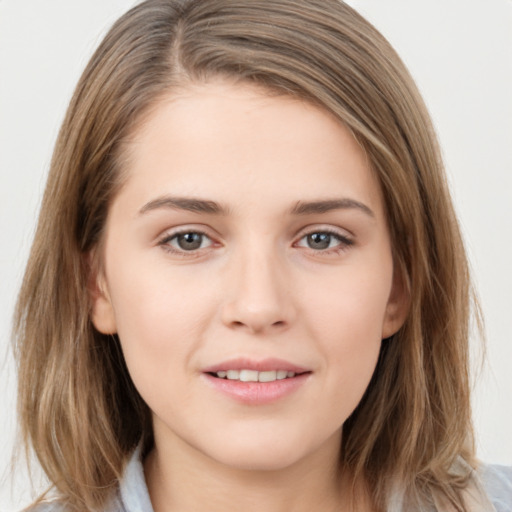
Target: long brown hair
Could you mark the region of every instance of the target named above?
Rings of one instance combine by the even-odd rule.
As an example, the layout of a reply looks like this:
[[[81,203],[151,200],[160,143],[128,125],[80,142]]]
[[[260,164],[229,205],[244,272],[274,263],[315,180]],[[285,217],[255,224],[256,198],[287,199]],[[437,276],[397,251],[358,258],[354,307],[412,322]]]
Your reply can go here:
[[[435,136],[428,113],[414,83],[398,56],[379,32],[345,3],[335,0],[147,0],[134,8],[117,21],[93,56],[78,83],[56,145],[36,233],[16,311],[14,336],[19,372],[19,414],[25,444],[31,446],[58,494],[73,508],[98,511],[115,490],[129,454],[137,444],[152,445],[150,413],[131,382],[116,337],[99,334],[91,325],[88,293],[89,253],[101,240],[109,204],[123,182],[123,148],[158,99],[181,86],[219,76],[263,86],[266,90],[298,96],[332,113],[350,129],[366,152],[383,191],[397,269],[410,293],[410,313],[400,332],[383,342],[378,366],[364,398],[343,427],[342,463],[357,477],[366,481],[376,507],[383,510],[398,488],[411,504],[429,501],[433,492],[442,492],[461,510],[465,510],[460,493],[469,475],[452,474],[450,469],[459,457],[474,465],[468,377],[468,328],[471,300],[468,267]]]

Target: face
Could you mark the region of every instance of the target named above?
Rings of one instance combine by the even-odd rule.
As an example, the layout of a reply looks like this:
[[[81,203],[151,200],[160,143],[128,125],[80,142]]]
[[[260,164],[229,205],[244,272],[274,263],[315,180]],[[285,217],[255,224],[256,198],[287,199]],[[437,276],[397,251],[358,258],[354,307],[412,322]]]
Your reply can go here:
[[[328,113],[294,98],[270,96],[256,88],[219,82],[193,86],[162,101],[137,132],[129,149],[126,181],[109,209],[102,255],[103,263],[94,297],[93,322],[102,333],[117,332],[131,377],[153,415],[156,446],[191,447],[196,454],[236,468],[279,469],[322,452],[339,450],[342,425],[360,401],[374,371],[382,340],[397,331],[404,318],[403,296],[394,278],[390,242],[380,190],[363,152],[348,130]]]

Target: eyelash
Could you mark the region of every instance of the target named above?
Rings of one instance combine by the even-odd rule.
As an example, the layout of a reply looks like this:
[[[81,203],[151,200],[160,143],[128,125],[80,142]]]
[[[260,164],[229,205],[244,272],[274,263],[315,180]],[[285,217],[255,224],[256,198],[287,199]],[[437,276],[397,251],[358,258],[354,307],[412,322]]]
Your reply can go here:
[[[199,230],[189,229],[185,229],[173,233],[167,234],[158,242],[158,245],[168,252],[182,257],[192,257],[201,255],[201,249],[205,249],[204,247],[200,247],[196,249],[190,250],[183,249],[174,247],[171,244],[171,242],[181,236],[186,235],[198,235],[202,237],[201,244],[202,245],[205,238],[210,240],[211,244],[209,245],[214,245],[214,243],[210,236],[209,236],[204,232]]]
[[[299,242],[300,242],[308,237],[315,235],[327,235],[332,238],[336,239],[339,243],[334,247],[329,247],[325,249],[319,249],[307,248],[315,253],[325,255],[336,255],[347,250],[351,246],[355,244],[353,239],[334,230],[328,229],[316,229],[311,231],[304,233],[300,238],[294,245],[297,246]]]
[[[190,229],[185,229],[165,235],[158,243],[165,251],[183,257],[196,257],[201,255],[204,249],[207,249],[216,244],[211,237],[203,231]],[[304,247],[317,254],[329,255],[333,254],[335,255],[347,250],[350,246],[354,245],[354,240],[347,236],[330,229],[316,229],[302,234],[296,243],[294,243],[294,247]],[[200,247],[196,249],[188,250],[171,246],[172,241],[183,235],[198,235],[202,237],[201,242],[202,246],[205,238],[210,240],[209,247]],[[314,235],[326,235],[337,240],[339,243],[334,247],[328,247],[324,249],[316,249],[299,245],[300,242]]]

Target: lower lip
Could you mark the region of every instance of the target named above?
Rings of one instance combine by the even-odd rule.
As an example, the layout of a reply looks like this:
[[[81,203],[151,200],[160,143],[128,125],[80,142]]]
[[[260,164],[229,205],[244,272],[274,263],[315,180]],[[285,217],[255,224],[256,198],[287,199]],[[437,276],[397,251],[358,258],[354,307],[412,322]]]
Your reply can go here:
[[[217,390],[234,399],[242,403],[254,405],[259,405],[273,403],[290,395],[299,389],[306,381],[311,374],[305,373],[294,377],[265,383],[261,382],[244,382],[236,380],[223,379],[215,377],[209,374],[203,374],[209,384]]]

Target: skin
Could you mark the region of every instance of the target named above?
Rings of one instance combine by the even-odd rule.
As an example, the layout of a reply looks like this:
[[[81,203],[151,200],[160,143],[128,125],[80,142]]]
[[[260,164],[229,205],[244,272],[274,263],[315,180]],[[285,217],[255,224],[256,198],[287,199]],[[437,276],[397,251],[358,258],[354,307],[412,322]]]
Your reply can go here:
[[[102,273],[97,276],[93,304],[93,323],[103,333],[118,333],[131,377],[153,414],[155,447],[145,462],[146,477],[155,512],[221,510],[235,506],[242,510],[288,511],[339,510],[345,505],[344,474],[338,463],[342,425],[360,401],[375,368],[382,339],[394,334],[403,323],[407,307],[398,278],[394,277],[390,241],[381,192],[363,152],[348,130],[328,113],[291,97],[270,95],[255,87],[218,81],[188,87],[161,101],[135,134],[129,150],[126,181],[110,207],[104,239]],[[310,373],[296,391],[274,402],[259,405],[240,403],[207,384],[203,369],[235,357],[254,359],[279,358],[308,369]],[[169,204],[169,197],[207,200],[223,207],[221,213],[189,211]],[[200,248],[184,250],[176,231],[196,234]],[[327,212],[297,205],[332,200],[345,201]],[[369,509],[362,499],[359,509]]]

